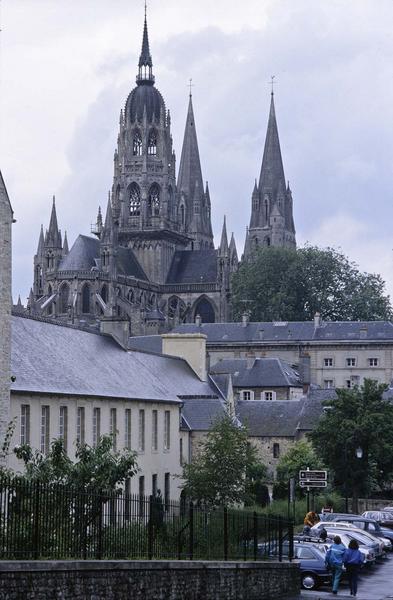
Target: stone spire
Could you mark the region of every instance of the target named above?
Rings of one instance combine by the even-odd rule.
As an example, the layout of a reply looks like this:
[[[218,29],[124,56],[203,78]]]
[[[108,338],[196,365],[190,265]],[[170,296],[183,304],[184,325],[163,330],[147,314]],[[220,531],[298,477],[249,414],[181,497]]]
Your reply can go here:
[[[69,252],[68,241],[67,236],[67,232],[65,231],[64,235],[63,250],[63,254],[64,256],[68,254]]]
[[[273,197],[276,197],[279,190],[284,192],[286,188],[285,178],[280,146],[278,130],[276,118],[273,92],[272,91],[269,117],[263,157],[259,181],[259,190],[262,195],[265,191],[271,193]]]
[[[238,260],[238,256],[237,251],[236,244],[234,236],[234,234],[232,231],[229,247],[229,254],[231,258],[231,261],[235,261],[237,265]]]
[[[210,198],[208,186],[205,194],[204,189],[197,137],[191,92],[190,94],[179,170],[177,188],[179,196],[185,200],[186,206],[186,224],[187,232],[198,242],[201,248],[207,242],[210,247],[213,241],[210,214]]]
[[[43,225],[41,224],[40,234],[39,239],[37,250],[37,256],[41,256],[43,254],[44,246],[44,238]]]

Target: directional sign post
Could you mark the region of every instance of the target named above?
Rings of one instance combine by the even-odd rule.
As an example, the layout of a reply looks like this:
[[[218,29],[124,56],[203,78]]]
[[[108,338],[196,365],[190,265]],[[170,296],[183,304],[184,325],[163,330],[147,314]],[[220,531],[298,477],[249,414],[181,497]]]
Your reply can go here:
[[[326,470],[311,470],[309,468],[299,471],[299,486],[302,488],[307,490],[307,513],[310,509],[310,504],[309,497],[310,489],[321,488],[327,487],[327,476],[328,474]]]

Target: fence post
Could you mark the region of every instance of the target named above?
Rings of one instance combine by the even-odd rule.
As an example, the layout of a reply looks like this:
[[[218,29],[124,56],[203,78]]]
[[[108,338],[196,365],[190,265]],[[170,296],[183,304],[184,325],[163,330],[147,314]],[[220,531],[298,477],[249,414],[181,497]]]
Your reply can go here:
[[[258,549],[258,515],[254,510],[253,515],[253,549],[254,561],[258,560],[257,559]]]
[[[223,512],[224,524],[223,522],[224,528],[224,560],[227,561],[228,559],[228,511],[226,506],[225,505]]]
[[[279,546],[279,562],[282,562],[283,544],[283,529],[282,518],[280,515],[278,518],[278,526]]]
[[[190,560],[193,560],[194,550],[194,509],[193,502],[190,502],[189,507],[189,554]]]
[[[292,560],[294,556],[294,527],[292,519],[288,524],[288,528],[289,548],[289,561],[293,561]]]
[[[103,509],[102,498],[102,490],[98,490],[98,509],[99,507],[98,514],[98,525],[97,523],[98,530],[97,534],[98,534],[97,546],[96,557],[99,560],[103,559],[102,558],[102,528],[103,530],[102,523],[102,513]]]
[[[34,503],[33,516],[33,537],[32,541],[33,551],[33,556],[36,561],[39,557],[39,535],[40,525],[39,521],[40,499],[40,485],[38,481],[36,481],[33,488]]]
[[[155,515],[154,514],[154,508],[153,504],[154,500],[153,495],[149,495],[149,507],[148,530],[148,559],[152,561],[153,555],[153,520]]]

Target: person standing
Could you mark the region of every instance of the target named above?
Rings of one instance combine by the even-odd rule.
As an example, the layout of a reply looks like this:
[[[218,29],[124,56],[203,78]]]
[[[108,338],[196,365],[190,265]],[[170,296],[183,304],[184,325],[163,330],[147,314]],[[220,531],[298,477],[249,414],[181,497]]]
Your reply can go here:
[[[359,546],[356,540],[352,539],[349,544],[347,549],[345,551],[343,558],[343,562],[347,572],[350,586],[350,596],[357,596],[357,588],[358,576],[361,566],[363,563],[363,558],[361,553],[359,550]]]
[[[346,550],[345,546],[342,544],[340,536],[336,535],[333,539],[333,543],[330,547],[326,554],[325,562],[327,567],[332,571],[333,581],[332,580],[333,588],[332,592],[336,595],[338,590],[343,568],[343,560],[344,554]]]

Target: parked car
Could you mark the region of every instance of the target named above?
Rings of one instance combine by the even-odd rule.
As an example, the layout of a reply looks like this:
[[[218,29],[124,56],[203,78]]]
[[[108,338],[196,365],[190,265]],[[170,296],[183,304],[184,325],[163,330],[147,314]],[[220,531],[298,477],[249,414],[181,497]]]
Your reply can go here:
[[[329,538],[333,539],[335,535],[339,535],[344,545],[348,547],[349,543],[352,539],[356,539],[359,545],[359,549],[363,555],[365,564],[370,565],[374,563],[377,557],[382,556],[382,545],[375,539],[370,538],[366,536],[366,533],[353,527],[344,526],[341,528],[335,524],[331,526],[331,524],[327,522],[323,523],[319,523],[312,528],[315,534],[317,532],[316,528],[321,525],[326,529]]]
[[[325,515],[329,518],[323,520],[331,522],[329,521],[352,523],[357,527],[370,533],[379,538],[385,538],[390,540],[393,548],[393,531],[386,527],[382,527],[377,521],[359,515],[339,513],[334,513],[330,515]],[[388,551],[392,549],[388,544],[385,549]]]
[[[350,529],[356,531],[365,535],[373,542],[378,542],[380,546],[380,556],[387,552],[392,550],[392,544],[390,540],[381,536],[377,536],[366,530],[362,528],[357,526],[356,522],[353,523],[341,521],[333,521],[331,522],[320,522],[312,528],[312,532],[319,535],[323,527],[332,528],[332,527],[340,529],[341,528]]]
[[[393,527],[393,511],[365,511],[361,516],[374,520],[382,526],[392,529]]]
[[[294,539],[294,558],[299,561],[301,586],[305,589],[310,590],[317,589],[320,585],[331,583],[332,576],[325,566],[325,550],[316,544]],[[274,546],[270,546],[269,553],[270,556],[278,556],[278,546],[276,543]],[[289,543],[286,539],[283,543],[283,556],[289,556]],[[266,556],[267,544],[262,544],[258,547],[260,556]]]

